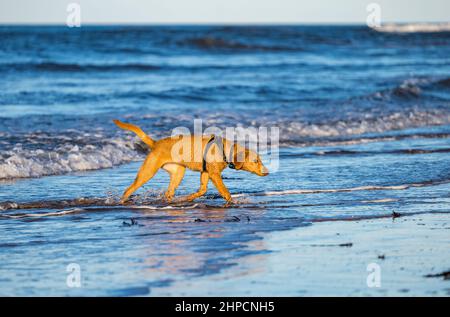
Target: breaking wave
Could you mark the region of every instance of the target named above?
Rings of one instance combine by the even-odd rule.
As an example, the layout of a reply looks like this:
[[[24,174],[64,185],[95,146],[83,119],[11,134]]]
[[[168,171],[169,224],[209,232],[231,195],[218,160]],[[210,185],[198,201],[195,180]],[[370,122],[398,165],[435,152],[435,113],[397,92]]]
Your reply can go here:
[[[137,159],[139,155],[134,144],[128,139],[111,139],[105,138],[100,135],[94,135],[83,134],[79,135],[75,138],[71,135],[52,136],[46,133],[35,133],[27,135],[21,143],[16,143],[9,148],[0,152],[0,179],[27,178],[63,174],[78,171],[94,170],[108,168]]]
[[[414,23],[402,24],[389,23],[378,27],[373,28],[377,31],[391,33],[429,33],[446,32],[450,32],[450,23]]]
[[[28,178],[64,174],[72,172],[103,169],[141,159],[147,148],[141,147],[134,136],[122,134],[118,136],[110,137],[93,133],[61,133],[55,136],[49,133],[31,133],[24,136],[15,136],[2,134],[2,141],[0,145],[0,179]],[[316,123],[311,123],[296,121],[271,120],[255,122],[250,119],[228,117],[226,123],[221,123],[213,116],[204,116],[205,126],[222,125],[236,126],[240,124],[244,126],[253,127],[265,126],[270,127],[280,127],[279,138],[279,146],[321,146],[354,144],[410,138],[446,138],[449,134],[404,134],[389,136],[381,134],[369,136],[368,133],[376,133],[425,126],[450,124],[450,114],[442,110],[432,110],[426,111],[412,110],[408,112],[397,112],[382,116],[375,116],[357,120],[341,120],[332,122]],[[180,124],[180,116],[165,116],[158,119],[163,121],[163,127],[156,124],[152,127],[143,129],[150,132],[152,136],[159,138],[167,135],[172,128]],[[417,151],[411,150],[398,151],[398,154],[416,154],[425,153],[429,151],[417,149]],[[345,153],[317,153],[317,155],[328,154],[347,154]],[[194,117],[187,121],[191,125]]]
[[[366,133],[380,133],[390,131],[400,130],[425,126],[443,125],[450,123],[450,113],[443,110],[432,110],[424,111],[413,109],[406,112],[394,112],[389,114],[377,116],[376,114],[366,116],[366,118],[351,120],[339,120],[334,122],[330,122],[311,124],[299,122],[294,122],[285,124],[284,133],[280,132],[280,139],[282,143],[289,144],[297,144],[301,142],[300,137],[332,137],[358,135],[362,135]],[[326,143],[318,141],[317,144]],[[363,136],[361,139],[365,139]]]

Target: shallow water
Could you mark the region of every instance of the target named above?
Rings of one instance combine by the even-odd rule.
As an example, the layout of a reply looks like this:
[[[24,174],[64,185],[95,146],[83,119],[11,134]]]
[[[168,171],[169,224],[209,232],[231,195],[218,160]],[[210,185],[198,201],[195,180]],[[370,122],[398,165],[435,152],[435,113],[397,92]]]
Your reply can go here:
[[[224,208],[223,202],[212,188],[207,197],[192,204],[169,206],[158,200],[158,193],[151,190],[164,190],[169,177],[162,172],[144,187],[151,193],[134,207],[104,206],[99,201],[74,203],[79,206],[64,207],[65,201],[75,197],[89,196],[106,197],[109,190],[125,188],[140,164],[134,163],[107,170],[18,181],[2,185],[2,200],[28,195],[29,200],[56,201],[59,205],[55,208],[25,209],[10,209],[2,211],[0,222],[2,237],[0,247],[1,259],[2,293],[22,295],[145,295],[158,294],[158,287],[170,288],[171,283],[202,280],[221,272],[230,272],[247,257],[253,258],[272,252],[261,237],[262,233],[312,225],[321,221],[367,219],[391,216],[392,210],[401,214],[446,213],[450,204],[448,174],[448,157],[445,153],[417,154],[338,155],[311,157],[303,157],[305,149],[292,148],[282,151],[282,168],[263,182],[256,176],[248,175],[243,172],[226,171],[225,183],[240,202],[236,207]],[[66,267],[70,262],[81,265],[83,288],[75,289],[66,287]],[[198,186],[198,174],[190,173],[183,182],[179,194],[186,194]],[[296,294],[279,288],[279,292],[267,290],[272,295]],[[199,294],[201,289],[185,289],[184,294]],[[367,144],[355,146],[354,150],[363,151]],[[432,148],[444,146],[447,140],[442,140]],[[242,287],[248,288],[248,279],[244,279]],[[218,282],[222,289],[227,279]],[[256,261],[252,270],[259,270]],[[425,169],[430,171],[424,175],[421,171]],[[225,287],[224,293],[229,294],[230,290]],[[138,223],[132,225],[132,218]]]
[[[260,269],[257,259],[275,251],[267,242],[265,233],[314,226],[319,222],[391,217],[393,211],[403,215],[448,213],[450,204],[450,124],[449,55],[450,33],[413,34],[383,34],[360,27],[86,27],[77,30],[55,27],[3,27],[1,32],[0,61],[0,180],[0,295],[159,295],[176,283],[200,280],[215,283],[228,295],[233,288],[247,288],[252,279],[243,279],[242,285],[227,283],[230,275],[251,273]],[[205,197],[193,203],[169,206],[160,198],[168,183],[168,176],[163,170],[139,191],[132,206],[116,205],[121,193],[132,181],[144,155],[137,148],[134,137],[120,131],[110,122],[114,117],[138,123],[155,138],[169,136],[172,128],[183,125],[192,128],[195,117],[203,119],[204,126],[280,126],[279,169],[265,178],[230,170],[224,172],[224,181],[239,204],[227,208],[211,184]],[[82,288],[68,288],[66,267],[71,262],[81,266]],[[195,191],[199,185],[199,175],[189,171],[176,194],[182,195]],[[271,288],[269,280],[265,295],[287,295],[279,288]],[[247,273],[234,269],[246,262],[253,263]],[[199,294],[199,289],[187,290],[185,294]]]

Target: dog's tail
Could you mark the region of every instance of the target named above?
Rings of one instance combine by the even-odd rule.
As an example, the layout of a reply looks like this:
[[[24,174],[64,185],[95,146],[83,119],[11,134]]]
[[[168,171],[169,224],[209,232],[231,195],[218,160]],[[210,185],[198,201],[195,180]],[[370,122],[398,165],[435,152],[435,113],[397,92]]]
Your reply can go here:
[[[141,128],[135,125],[127,123],[122,122],[118,120],[113,120],[113,121],[116,125],[122,129],[131,131],[135,133],[142,141],[150,147],[150,149],[154,149],[155,141],[148,136],[145,132],[141,130]]]

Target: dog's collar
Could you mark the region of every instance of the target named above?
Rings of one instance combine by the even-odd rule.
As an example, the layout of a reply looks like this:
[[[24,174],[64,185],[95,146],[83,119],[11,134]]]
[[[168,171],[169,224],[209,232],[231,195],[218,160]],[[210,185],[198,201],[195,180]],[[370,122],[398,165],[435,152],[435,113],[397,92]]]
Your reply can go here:
[[[222,151],[223,160],[227,165],[228,167],[232,169],[236,169],[236,168],[235,164],[231,161],[229,161],[225,152],[225,146],[222,137],[214,135],[212,135],[212,137],[207,142],[203,156],[202,165],[202,170],[206,172],[206,156],[209,149],[212,145],[214,142]],[[229,157],[233,157],[234,146],[230,146],[230,153]]]

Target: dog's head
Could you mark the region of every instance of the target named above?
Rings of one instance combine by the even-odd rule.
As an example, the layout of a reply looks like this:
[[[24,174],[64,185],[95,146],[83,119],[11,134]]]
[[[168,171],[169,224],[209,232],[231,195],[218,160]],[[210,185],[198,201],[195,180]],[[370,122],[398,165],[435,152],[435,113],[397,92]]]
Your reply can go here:
[[[255,152],[241,146],[235,147],[233,158],[233,164],[235,169],[247,171],[255,174],[259,176],[266,176],[269,174],[269,170],[264,166],[259,155]]]

